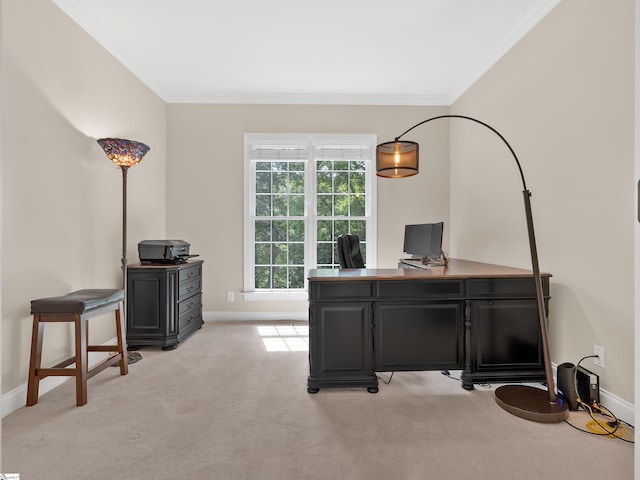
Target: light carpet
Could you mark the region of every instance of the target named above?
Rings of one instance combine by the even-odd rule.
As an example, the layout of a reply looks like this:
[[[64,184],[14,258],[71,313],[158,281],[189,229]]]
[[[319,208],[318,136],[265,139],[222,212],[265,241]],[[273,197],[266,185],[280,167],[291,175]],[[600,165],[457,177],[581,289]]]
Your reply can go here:
[[[325,389],[314,395],[306,393],[307,351],[267,351],[290,344],[294,350],[305,343],[303,324],[279,323],[269,330],[264,323],[234,322],[210,322],[173,351],[142,348],[142,361],[130,366],[130,374],[121,377],[117,368],[109,368],[88,381],[88,404],[77,408],[72,380],[42,396],[36,406],[22,408],[3,419],[3,472],[18,472],[24,480],[191,479],[354,479],[384,480],[439,479],[538,479],[633,478],[633,445],[622,440],[585,434],[564,423],[541,424],[514,417],[496,405],[492,386],[465,392],[458,382],[437,372],[397,372],[389,385],[381,382],[379,394],[370,394],[364,389]]]

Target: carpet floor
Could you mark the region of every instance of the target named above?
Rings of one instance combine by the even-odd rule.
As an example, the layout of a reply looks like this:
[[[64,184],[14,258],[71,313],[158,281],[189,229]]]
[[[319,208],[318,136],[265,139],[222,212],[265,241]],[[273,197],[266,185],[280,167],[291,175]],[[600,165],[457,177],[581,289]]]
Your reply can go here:
[[[345,479],[349,480],[498,479],[545,479],[582,480],[589,478],[633,479],[633,436],[630,430],[624,440],[581,432],[567,423],[541,424],[514,417],[495,404],[493,386],[478,386],[472,392],[462,389],[454,371],[449,378],[438,372],[397,372],[388,385],[381,380],[379,394],[370,394],[364,389],[326,389],[312,395],[306,392],[308,338],[305,324],[292,323],[209,322],[172,352],[148,347],[141,350],[142,360],[130,366],[128,376],[119,376],[119,368],[108,368],[88,381],[88,405],[75,407],[75,388],[72,380],[40,397],[38,405],[22,408],[2,419],[2,471],[20,473],[23,480],[183,479],[196,480],[223,479]],[[582,412],[572,413],[568,422],[583,430],[589,419]],[[390,374],[379,374],[386,381]]]

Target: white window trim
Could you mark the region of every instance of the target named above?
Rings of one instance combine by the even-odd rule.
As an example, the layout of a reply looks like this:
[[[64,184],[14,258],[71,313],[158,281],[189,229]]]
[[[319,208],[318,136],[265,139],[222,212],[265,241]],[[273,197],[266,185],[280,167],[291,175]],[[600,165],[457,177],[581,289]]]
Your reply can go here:
[[[305,288],[285,291],[279,290],[265,290],[255,291],[249,280],[252,276],[251,269],[254,262],[247,255],[253,255],[253,237],[247,233],[253,231],[251,223],[251,210],[255,196],[255,183],[252,178],[252,172],[249,151],[252,144],[259,143],[265,145],[292,145],[296,144],[312,146],[313,142],[340,145],[350,145],[362,143],[370,143],[374,148],[377,143],[377,136],[372,134],[260,134],[246,133],[244,137],[244,169],[243,242],[243,259],[244,263],[243,276],[244,289],[242,293],[244,301],[291,301],[308,299],[307,282],[305,277]],[[374,172],[375,166],[375,158],[371,158],[371,174],[366,177],[366,192],[370,199],[367,227],[367,268],[375,268],[377,264],[377,235],[373,234],[377,231],[377,184]],[[309,229],[310,233],[309,242],[305,246],[305,256],[312,266],[316,264],[316,234],[315,229]],[[311,175],[305,175],[305,191],[310,192],[315,182]],[[305,208],[305,218],[309,221],[310,201],[306,195]]]

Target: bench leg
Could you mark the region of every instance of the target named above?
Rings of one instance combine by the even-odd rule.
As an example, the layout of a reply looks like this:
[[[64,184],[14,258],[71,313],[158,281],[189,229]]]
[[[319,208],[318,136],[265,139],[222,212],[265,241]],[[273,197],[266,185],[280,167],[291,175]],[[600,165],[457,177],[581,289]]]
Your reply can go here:
[[[88,368],[87,333],[87,320],[80,315],[78,315],[75,321],[75,338],[76,342],[75,349],[76,371],[76,393],[77,405],[80,406],[87,404],[87,390]]]
[[[33,320],[31,351],[29,372],[26,405],[31,406],[35,405],[38,401],[39,393],[39,377],[37,376],[37,372],[41,367],[41,357],[43,340],[44,324],[40,322],[40,315],[35,313]]]
[[[119,352],[121,356],[119,364],[120,368],[120,374],[124,375],[128,374],[128,369],[126,337],[124,332],[125,330],[123,310],[123,302],[119,302],[118,309],[115,310],[115,315],[117,338],[118,353]]]

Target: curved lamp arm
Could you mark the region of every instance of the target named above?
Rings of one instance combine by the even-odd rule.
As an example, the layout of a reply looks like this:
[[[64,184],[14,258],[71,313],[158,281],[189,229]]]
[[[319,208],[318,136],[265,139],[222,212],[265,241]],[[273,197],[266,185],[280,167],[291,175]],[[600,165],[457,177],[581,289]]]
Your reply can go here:
[[[527,188],[522,168],[515,152],[503,135],[490,125],[477,119],[468,116],[448,114],[430,118],[416,124],[401,134],[392,142],[383,143],[377,146],[377,172],[378,176],[396,178],[418,174],[418,143],[399,140],[406,134],[419,126],[435,120],[450,118],[457,118],[472,121],[485,127],[497,135],[509,149],[517,165],[522,183],[533,275],[535,285],[538,316],[542,340],[543,354],[549,404],[557,406],[558,402],[551,366],[548,341],[548,330],[541,277],[539,267],[530,199],[531,193]],[[527,418],[527,414],[521,414],[520,407],[513,407],[513,409],[499,401],[502,407],[515,414]],[[558,413],[553,409],[553,420],[539,420],[542,421],[561,421],[569,414],[562,412]],[[558,408],[566,410],[566,405],[562,405]],[[498,389],[496,393],[496,399],[498,399]],[[537,415],[536,411],[533,416]]]
[[[484,122],[469,116],[448,114],[434,117],[428,119],[420,122],[407,130],[397,137],[396,136],[395,142],[399,141],[401,137],[408,133],[417,127],[424,124],[435,120],[447,118],[457,118],[469,120],[484,126],[495,133],[500,138],[510,151],[517,165],[523,186],[523,190],[527,190],[526,182],[520,162],[514,150],[502,134],[492,126]]]

